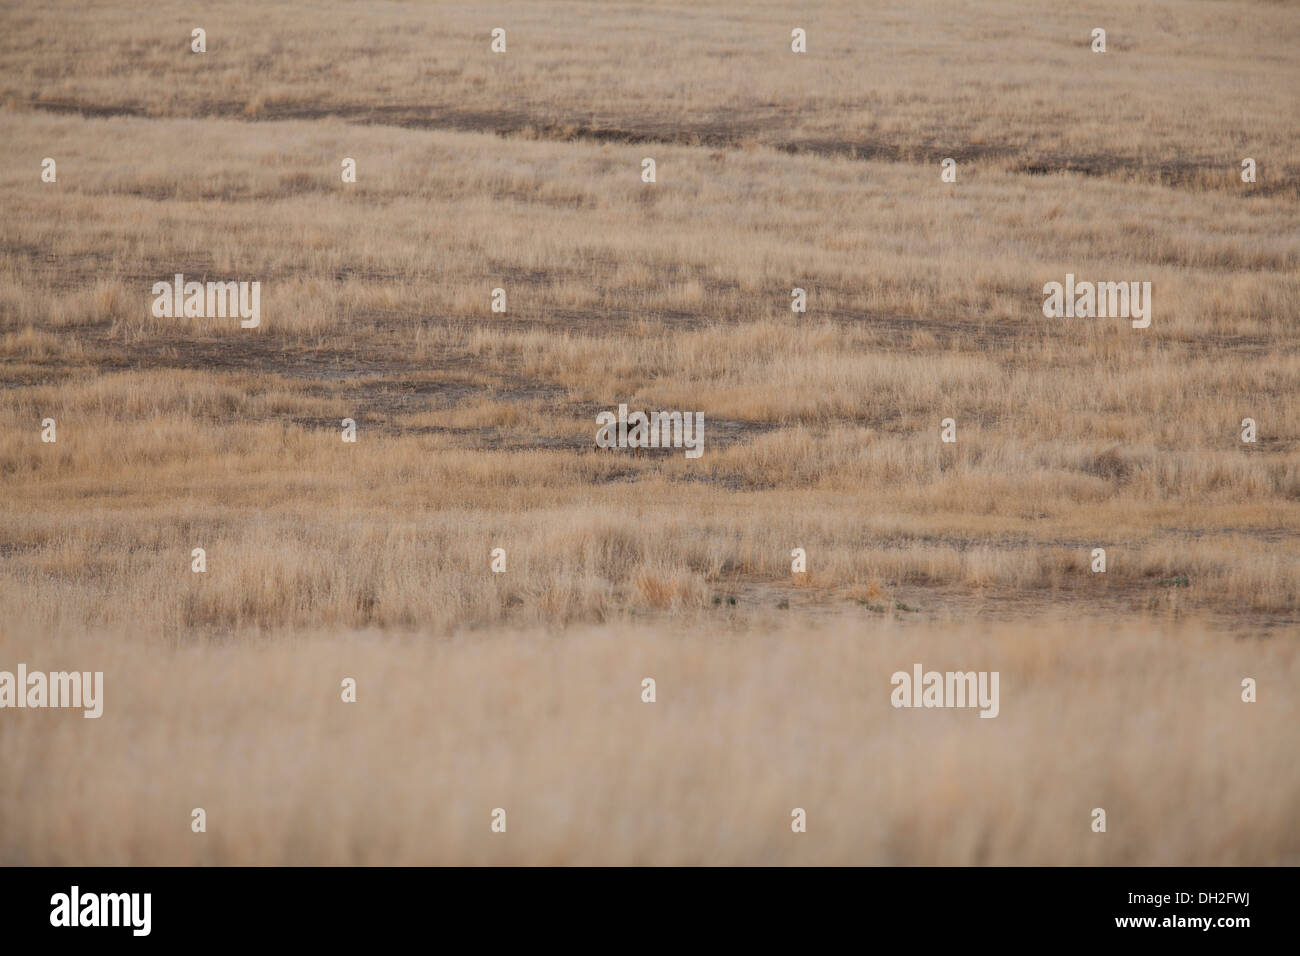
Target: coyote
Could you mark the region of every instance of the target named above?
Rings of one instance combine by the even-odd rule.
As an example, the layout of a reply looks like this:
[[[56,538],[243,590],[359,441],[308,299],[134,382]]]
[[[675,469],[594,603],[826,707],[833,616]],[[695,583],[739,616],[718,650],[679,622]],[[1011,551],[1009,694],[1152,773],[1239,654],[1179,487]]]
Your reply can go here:
[[[592,450],[598,452],[611,452],[619,449],[618,445],[609,445],[603,447],[593,440]],[[647,449],[638,445],[631,448],[634,457],[641,457],[647,454]],[[647,409],[642,411],[648,421],[652,420],[650,411]]]

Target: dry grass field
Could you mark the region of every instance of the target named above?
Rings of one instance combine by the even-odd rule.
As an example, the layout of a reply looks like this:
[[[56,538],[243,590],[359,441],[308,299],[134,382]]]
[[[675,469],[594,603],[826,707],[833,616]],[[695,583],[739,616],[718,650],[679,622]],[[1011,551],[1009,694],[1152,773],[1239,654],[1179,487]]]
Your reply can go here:
[[[1300,775],[1295,766],[1300,650],[1300,11],[1265,2],[1096,3],[1086,11],[1034,3],[497,4],[327,3],[136,4],[10,3],[0,17],[0,668],[105,670],[106,715],[0,710],[0,863],[1300,863]],[[914,664],[1002,671],[1002,715],[891,709],[888,676]],[[596,413],[618,407],[702,410],[705,453],[592,451]],[[1065,278],[1152,282],[1152,321],[1043,317],[1043,285]],[[153,316],[154,282],[260,281],[262,322]],[[509,807],[509,834],[489,833],[489,811]],[[793,806],[809,809],[809,833],[790,834]],[[1112,814],[1105,836],[1088,830],[1094,806]],[[808,54],[790,53],[791,28],[808,29]],[[358,703],[339,701],[342,677],[358,679]],[[1257,704],[1239,700],[1245,676],[1261,681]],[[489,51],[492,28],[507,29],[508,53]],[[645,676],[660,681],[655,705],[639,700]],[[195,806],[209,810],[207,834],[188,827]],[[957,159],[957,183],[940,182],[942,158]],[[1095,26],[1108,29],[1106,54],[1088,48]],[[190,52],[192,28],[207,30],[207,53]],[[806,549],[808,572],[791,573],[791,549]],[[1258,182],[1241,182],[1242,158],[1257,160]],[[1106,548],[1106,574],[1089,570],[1093,548]]]
[[[969,864],[1208,865],[1300,862],[1296,815],[1300,768],[1294,759],[1300,660],[1294,641],[1234,641],[1210,630],[1055,621],[936,629],[881,619],[830,629],[575,628],[565,632],[466,633],[444,640],[377,632],[241,638],[162,650],[128,630],[66,640],[3,626],[7,657],[105,671],[105,717],[27,710],[4,713],[1,856],[7,863],[100,864]],[[917,662],[939,669],[1000,669],[1002,707],[997,719],[980,719],[973,710],[896,710],[889,705],[889,673]],[[1238,674],[1260,679],[1261,699],[1249,706],[1239,700]],[[342,673],[359,682],[355,705],[338,700]],[[1090,811],[1099,805],[1109,813],[1106,834],[1090,832]],[[657,679],[657,703],[640,703],[640,682]],[[207,811],[207,833],[190,832],[192,807]],[[791,833],[791,810],[807,810],[807,833]],[[490,813],[507,809],[507,833],[490,832]]]

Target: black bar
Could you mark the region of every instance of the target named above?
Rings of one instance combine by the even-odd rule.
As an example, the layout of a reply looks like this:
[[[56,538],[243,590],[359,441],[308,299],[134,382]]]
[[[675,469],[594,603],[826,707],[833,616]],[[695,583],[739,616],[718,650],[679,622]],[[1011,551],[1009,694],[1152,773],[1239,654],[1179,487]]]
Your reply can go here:
[[[1288,868],[1076,868],[644,869],[330,868],[10,868],[0,869],[0,911],[6,942],[161,942],[336,944],[350,939],[371,944],[414,938],[429,946],[494,943],[516,936],[534,946],[588,940],[609,948],[649,950],[712,942],[732,948],[749,938],[767,948],[786,939],[797,946],[845,932],[850,942],[883,944],[900,933],[925,953],[937,941],[979,947],[1005,942],[1131,940],[1138,945],[1235,945],[1293,937],[1296,871]],[[74,885],[87,918],[86,895],[112,894],[149,893],[149,935],[136,936],[144,910],[127,910],[121,897],[109,902],[123,913],[120,926],[52,926],[59,893],[70,898]],[[1151,926],[1118,925],[1118,920],[1153,918]],[[1209,929],[1177,921],[1211,919]],[[1217,921],[1242,919],[1248,925],[1224,925]]]

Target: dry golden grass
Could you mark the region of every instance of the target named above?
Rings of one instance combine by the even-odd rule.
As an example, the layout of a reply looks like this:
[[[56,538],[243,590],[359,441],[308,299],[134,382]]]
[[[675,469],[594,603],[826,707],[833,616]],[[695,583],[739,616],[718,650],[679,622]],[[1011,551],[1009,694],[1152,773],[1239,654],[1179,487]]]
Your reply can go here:
[[[1143,6],[1108,0],[1077,10],[999,0],[955,5],[944,0],[920,0],[907,4],[836,2],[792,6],[782,0],[755,0],[742,10],[681,0],[627,6],[599,3],[416,4],[391,2],[294,4],[230,3],[204,11],[170,0],[152,5],[147,18],[131,7],[88,10],[73,0],[57,0],[6,12],[0,43],[0,96],[17,107],[164,117],[222,116],[261,122],[329,117],[413,127],[485,130],[535,138],[670,142],[697,146],[701,162],[726,147],[765,146],[888,160],[972,159],[981,167],[1033,170],[1064,165],[1113,177],[1230,189],[1236,164],[1253,150],[1268,173],[1267,191],[1298,195],[1293,116],[1300,67],[1292,53],[1300,39],[1300,23],[1286,4],[1183,1]],[[190,54],[190,33],[197,26],[208,31],[208,54]],[[790,54],[791,29],[808,30],[809,54]],[[508,54],[488,53],[492,28],[507,29]],[[1108,54],[1090,53],[1090,31],[1108,29]]]
[[[1295,862],[1296,779],[1287,766],[1300,611],[1300,182],[1294,114],[1300,20],[1285,5],[1199,3],[1050,12],[994,0],[973,4],[750,6],[555,4],[477,8],[415,4],[227,5],[200,17],[177,3],[140,11],[22,3],[0,15],[0,608],[0,668],[111,659],[109,715],[99,722],[6,712],[0,724],[0,823],[2,862]],[[895,713],[854,681],[930,658],[966,667],[971,646],[1006,670],[1008,717]],[[591,453],[595,414],[618,406],[704,411],[705,455]],[[262,324],[152,317],[152,284],[175,275],[262,282]],[[1153,282],[1153,322],[1042,318],[1042,287],[1065,276]],[[690,688],[688,702],[638,710],[639,665],[659,662]],[[1093,841],[1085,823],[1098,789],[1137,827]],[[789,807],[815,802],[835,824],[788,844]],[[509,844],[488,842],[483,803],[521,807]],[[334,710],[340,676],[365,665],[366,706]],[[206,801],[223,828],[191,842],[187,810]],[[1251,707],[1236,700],[1240,675],[1276,681]],[[792,27],[809,29],[808,57],[788,52]],[[487,52],[492,27],[507,27],[510,53]],[[1109,54],[1088,52],[1091,27],[1107,27]],[[192,27],[208,29],[208,54],[187,52]],[[958,183],[939,183],[941,157],[959,159]],[[1041,616],[1049,610],[1086,620],[1077,633]],[[1259,183],[1239,182],[1241,157],[1259,160]],[[57,158],[58,183],[39,182],[43,156]],[[793,287],[808,290],[808,314],[790,313]],[[1243,417],[1258,421],[1258,444],[1238,440]],[[342,157],[358,160],[358,183],[340,182]],[[265,751],[251,749],[267,725],[284,729]],[[1090,573],[1092,548],[1107,548],[1107,574]],[[807,549],[809,573],[791,574],[793,547]],[[642,157],[657,159],[658,183],[640,182]],[[192,548],[207,549],[208,573],[190,573]],[[489,573],[494,547],[507,549],[508,573]],[[958,421],[957,445],[938,441],[945,417]],[[358,444],[338,440],[345,417],[358,421]],[[508,313],[489,310],[494,287],[507,289]],[[57,419],[58,443],[40,442],[44,418]],[[86,786],[58,798],[50,776]],[[271,700],[244,709],[241,684]],[[167,780],[144,796],[132,776]],[[1217,795],[1184,807],[1189,786]],[[148,828],[179,812],[177,833]]]
[[[105,671],[105,716],[96,721],[72,712],[10,711],[0,725],[0,820],[0,859],[10,863],[147,864],[572,864],[1294,864],[1300,861],[1300,770],[1293,758],[1300,660],[1295,641],[1229,641],[1194,624],[1171,631],[1148,619],[1124,625],[1044,619],[990,628],[936,629],[883,620],[767,631],[750,628],[684,634],[674,628],[579,628],[560,635],[537,632],[470,633],[444,640],[372,632],[178,643],[167,649],[127,631],[61,636],[0,623],[5,658]],[[890,675],[917,662],[937,670],[999,670],[1001,715],[982,720],[974,710],[892,709]],[[1244,675],[1260,680],[1259,702],[1245,705],[1238,696]],[[490,813],[499,806],[508,812],[506,834],[490,833]],[[345,676],[357,680],[357,703],[341,703],[339,687]],[[207,833],[192,834],[189,815],[196,806],[207,812]],[[808,812],[807,834],[789,830],[795,806]],[[1089,830],[1094,806],[1107,810],[1107,833]],[[640,702],[644,677],[656,679],[657,702]]]
[[[277,123],[278,139],[231,121],[208,121],[213,165],[249,189],[228,201],[138,197],[126,185],[150,172],[120,165],[134,151],[192,184],[210,179],[170,140],[170,122],[14,116],[14,156],[80,132],[100,154],[69,182],[39,190],[13,171],[2,187],[30,215],[5,221],[6,272],[0,277],[7,389],[0,401],[0,463],[9,493],[0,510],[10,544],[0,583],[18,604],[45,603],[39,585],[50,548],[82,547],[89,569],[107,544],[86,529],[99,519],[140,540],[112,562],[121,578],[70,575],[58,614],[222,627],[248,622],[362,626],[423,618],[440,625],[551,615],[527,596],[565,593],[562,620],[603,620],[618,608],[663,603],[635,581],[643,563],[670,577],[693,576],[689,596],[733,579],[788,581],[790,548],[807,548],[815,581],[829,594],[867,579],[999,589],[1041,602],[1064,591],[1139,607],[1170,602],[1166,579],[1190,579],[1178,606],[1294,615],[1300,605],[1300,382],[1299,335],[1282,319],[1300,304],[1300,217],[1294,203],[1240,199],[1086,180],[1061,184],[1004,173],[947,196],[922,168],[756,151],[735,158],[728,178],[680,163],[695,185],[688,200],[663,181],[651,226],[634,200],[638,151],[438,133],[348,127],[349,152],[396,156],[389,181],[354,194],[325,184],[333,162],[315,126]],[[705,411],[706,455],[589,456],[595,410],[630,405]],[[1157,276],[1153,328],[1139,333],[1120,321],[1043,319],[1040,283],[1065,274]],[[263,280],[263,328],[245,333],[231,321],[152,318],[151,284],[176,272]],[[997,219],[1001,195],[1015,186],[1021,206],[1055,204],[1072,189],[1096,239],[1069,244],[1049,218]],[[626,525],[636,521],[637,560],[587,566],[574,527]],[[194,546],[213,553],[212,596],[183,607],[168,600]],[[309,155],[322,188],[277,199],[278,165]],[[1084,200],[1104,194],[1150,218],[1144,234],[1116,230]],[[809,227],[796,207],[746,201],[793,179],[826,221]],[[503,604],[485,566],[490,547],[507,547],[521,600]],[[482,171],[510,161],[535,184],[508,197]],[[944,205],[958,221],[936,249],[916,233]],[[382,539],[404,527],[381,561],[354,544],[361,519]],[[564,181],[591,199],[563,209],[530,197]],[[307,592],[251,597],[235,584],[263,576]],[[788,312],[789,285],[811,289],[809,315]],[[1084,560],[1095,546],[1108,548],[1108,576],[1092,576]],[[1259,421],[1261,442],[1244,446],[1237,436],[1243,416]],[[500,282],[510,296],[506,315],[488,311],[489,291]],[[956,446],[937,441],[941,418],[960,422]],[[1184,261],[1160,264],[1169,247],[1191,248],[1190,235],[1203,237]],[[359,421],[358,445],[337,440],[342,417]],[[58,420],[61,441],[42,445],[38,424]],[[877,192],[909,195],[878,216]],[[378,564],[404,573],[368,585]],[[419,158],[433,146],[447,156],[432,166]],[[719,290],[700,302],[691,282]]]

